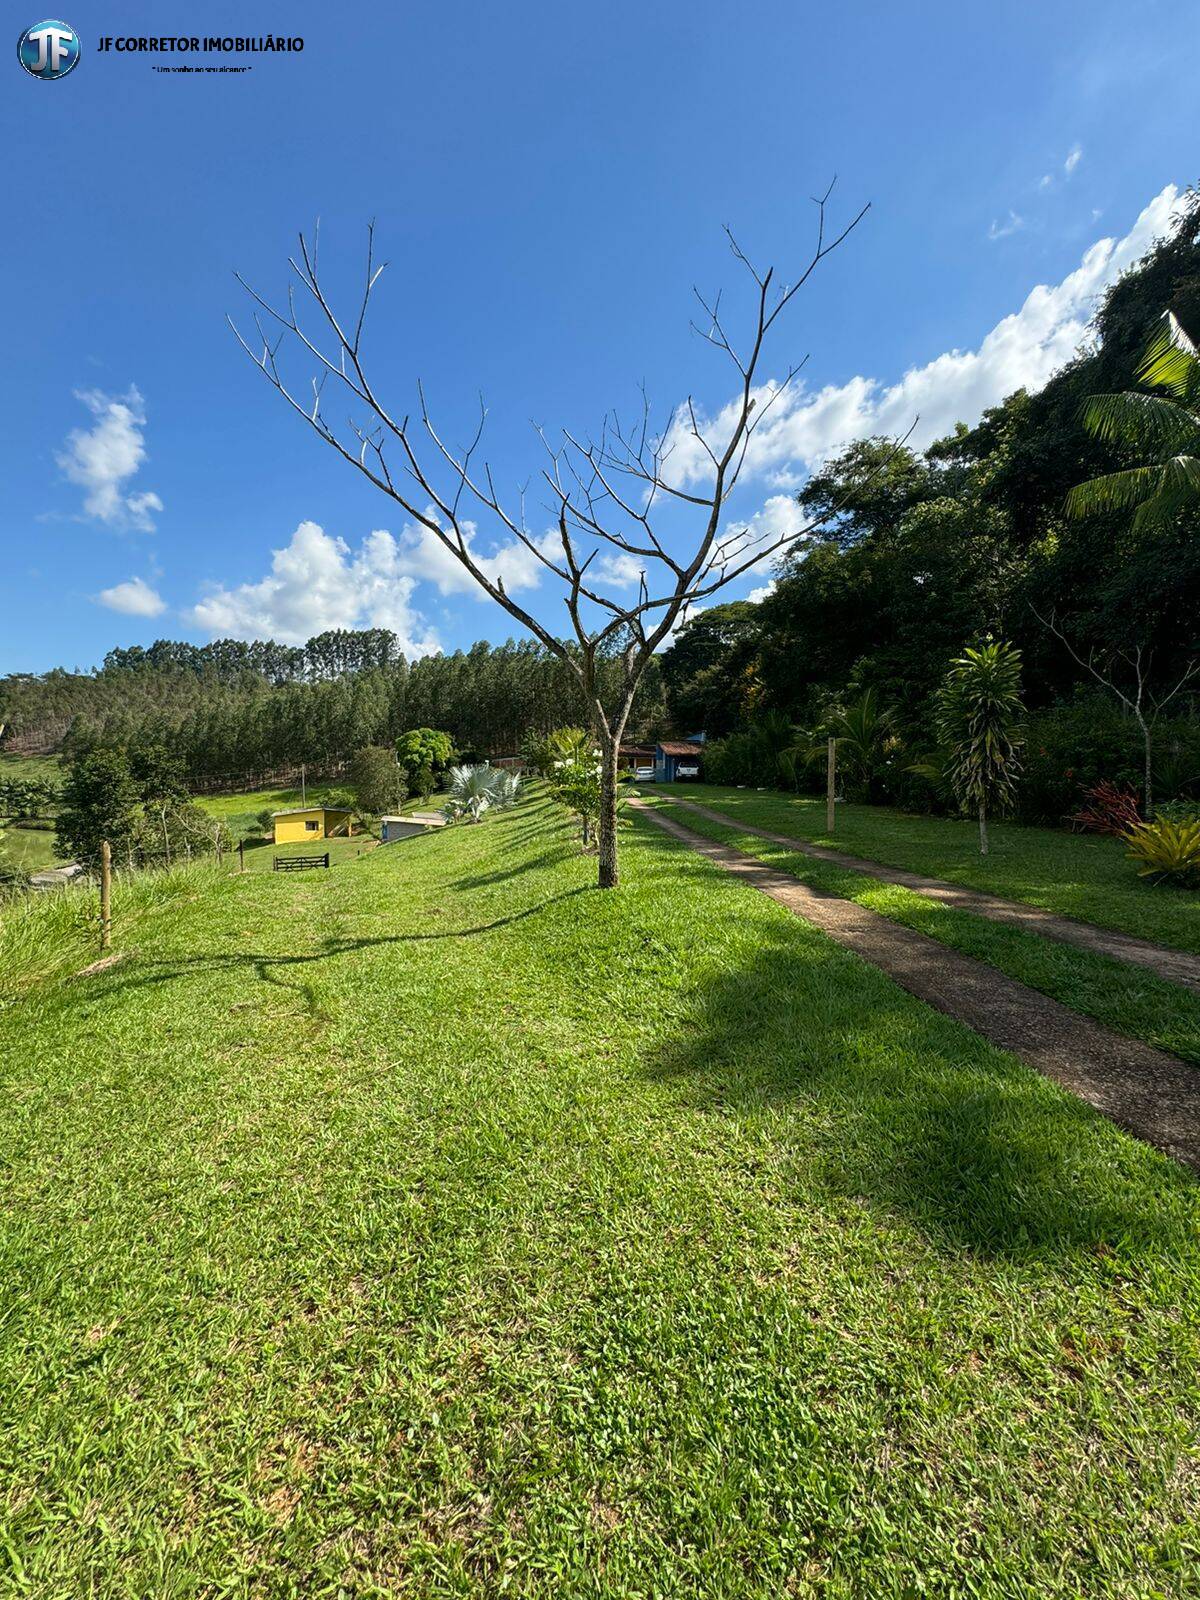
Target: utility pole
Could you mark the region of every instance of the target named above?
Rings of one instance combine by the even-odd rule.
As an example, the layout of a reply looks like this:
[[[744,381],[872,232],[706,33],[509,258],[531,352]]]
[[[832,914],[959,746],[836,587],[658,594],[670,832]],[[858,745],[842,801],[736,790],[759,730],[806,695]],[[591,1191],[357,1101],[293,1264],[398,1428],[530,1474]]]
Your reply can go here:
[[[302,763],[301,770],[302,807],[306,805],[306,790],[305,767]]]

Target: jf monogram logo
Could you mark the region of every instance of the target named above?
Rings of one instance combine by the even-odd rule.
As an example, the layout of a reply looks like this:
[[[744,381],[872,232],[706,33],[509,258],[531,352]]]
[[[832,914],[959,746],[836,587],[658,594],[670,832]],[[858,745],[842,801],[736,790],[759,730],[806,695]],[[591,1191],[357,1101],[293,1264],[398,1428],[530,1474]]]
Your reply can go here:
[[[21,34],[18,43],[18,57],[23,68],[34,77],[46,81],[52,81],[63,77],[77,65],[81,54],[81,43],[78,33],[66,23],[59,20],[46,20],[36,24]]]

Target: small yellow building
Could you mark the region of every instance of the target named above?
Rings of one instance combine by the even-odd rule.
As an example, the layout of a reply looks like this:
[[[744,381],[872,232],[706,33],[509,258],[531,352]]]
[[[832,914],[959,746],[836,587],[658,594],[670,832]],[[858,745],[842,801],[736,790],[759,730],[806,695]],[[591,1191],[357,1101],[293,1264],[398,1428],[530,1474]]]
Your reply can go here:
[[[353,812],[349,809],[333,807],[314,806],[294,809],[273,813],[273,842],[277,845],[294,842],[315,841],[326,838],[352,835]]]

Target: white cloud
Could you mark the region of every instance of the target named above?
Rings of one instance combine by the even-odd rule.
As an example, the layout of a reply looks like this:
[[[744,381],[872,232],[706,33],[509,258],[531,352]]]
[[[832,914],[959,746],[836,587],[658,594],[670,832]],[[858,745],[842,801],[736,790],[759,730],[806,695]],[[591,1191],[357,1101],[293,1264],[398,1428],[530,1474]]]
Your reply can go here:
[[[400,569],[418,580],[433,583],[442,595],[469,594],[485,599],[485,593],[455,555],[425,525],[410,525],[403,527],[397,543]],[[508,593],[537,588],[546,569],[529,548],[514,538],[486,556],[476,548],[477,529],[474,523],[464,520],[462,527],[474,561],[489,579],[501,582]],[[550,533],[534,541],[550,560],[562,557],[557,534]]]
[[[381,529],[368,534],[355,554],[342,539],[329,536],[313,521],[300,522],[288,545],[273,552],[271,572],[259,581],[234,587],[214,586],[192,609],[189,620],[215,637],[270,638],[296,645],[329,628],[388,627],[396,633],[405,653],[414,656],[435,653],[441,647],[411,604],[417,578],[404,567],[401,548],[390,533]]]
[[[912,443],[919,448],[950,432],[959,419],[973,425],[984,410],[1019,388],[1040,389],[1084,342],[1097,297],[1159,237],[1169,232],[1179,192],[1169,184],[1145,207],[1123,239],[1101,238],[1086,250],[1079,266],[1056,284],[1033,287],[1019,310],[1001,319],[973,350],[951,349],[889,384],[863,374],[815,391],[796,383],[777,397],[756,430],[747,455],[744,482],[760,475],[774,487],[798,487],[810,468],[855,439],[874,434],[903,435],[913,426]],[[667,441],[671,480],[681,486],[704,481],[711,475],[711,461],[702,444],[691,435],[688,421],[676,418]],[[720,449],[736,414],[736,398],[711,418],[697,414],[710,445]],[[769,381],[756,392],[760,407],[778,393],[778,384]]]
[[[1066,179],[1070,179],[1083,157],[1082,146],[1077,142],[1069,152],[1062,165],[1062,173]],[[1043,191],[1053,188],[1056,184],[1056,177],[1054,173],[1046,172],[1039,181],[1038,188]]]
[[[721,542],[725,549],[725,563],[730,569],[759,549],[762,555],[745,570],[749,573],[759,572],[772,564],[780,552],[780,540],[788,539],[798,545],[807,542],[802,538],[796,538],[808,520],[792,494],[782,493],[771,496],[750,519],[728,523],[722,532]]]
[[[158,593],[139,576],[100,591],[95,598],[97,602],[112,610],[127,615],[148,618],[156,617],[166,610],[166,603]]]
[[[995,241],[1007,237],[1021,230],[1026,226],[1025,219],[1014,211],[1010,209],[1006,220],[1002,222],[994,219],[988,229],[988,240]]]
[[[751,602],[758,603],[766,599],[776,589],[776,580],[770,580],[767,584],[751,590],[746,598]]]
[[[163,511],[163,503],[154,491],[141,491],[132,495],[124,493],[125,482],[137,473],[146,457],[143,429],[146,421],[142,397],[134,385],[123,396],[110,396],[98,390],[76,391],[76,397],[96,418],[93,428],[72,430],[56,460],[67,479],[85,489],[84,513],[108,524],[148,532],[154,529],[152,513]]]
[[[418,583],[429,583],[443,596],[472,595],[485,600],[486,594],[457,559],[424,525],[406,524],[396,538],[387,529],[370,532],[357,551],[310,520],[300,523],[286,546],[273,552],[270,572],[259,580],[231,587],[213,584],[191,609],[187,619],[215,637],[273,638],[285,643],[302,643],[314,634],[331,628],[388,627],[397,634],[406,655],[434,654],[441,647],[413,601]],[[491,580],[501,581],[509,594],[537,588],[547,570],[530,549],[514,538],[487,554],[478,550],[475,524],[462,523],[474,561]],[[587,570],[593,586],[628,587],[638,582],[643,564],[621,551],[601,554]],[[550,560],[562,559],[558,534],[551,530],[534,541]]]
[[[647,560],[618,549],[614,549],[601,555],[591,563],[587,570],[586,581],[590,587],[597,590],[610,587],[621,588],[632,588],[638,584],[647,566]]]

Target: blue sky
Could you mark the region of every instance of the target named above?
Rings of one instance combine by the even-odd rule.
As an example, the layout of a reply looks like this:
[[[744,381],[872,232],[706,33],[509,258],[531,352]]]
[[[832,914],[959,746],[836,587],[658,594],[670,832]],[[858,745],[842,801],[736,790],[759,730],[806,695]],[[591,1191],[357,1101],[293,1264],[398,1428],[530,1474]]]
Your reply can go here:
[[[367,346],[374,381],[398,411],[409,408],[420,376],[440,425],[453,438],[469,432],[480,390],[489,404],[488,453],[498,484],[518,485],[542,465],[531,422],[588,431],[646,385],[661,418],[689,392],[714,424],[733,392],[729,373],[689,330],[691,287],[740,287],[720,226],[728,222],[754,258],[787,274],[811,247],[813,196],[836,174],[841,215],[870,200],[870,215],[786,314],[764,370],[775,377],[806,353],[804,380],[765,425],[729,516],[775,526],[810,462],[858,432],[917,430],[927,440],[1023,383],[1038,384],[1076,347],[1095,294],[1168,223],[1173,192],[1194,180],[1200,116],[1193,96],[1163,91],[1175,64],[1200,46],[1200,12],[1186,4],[803,5],[629,4],[449,4],[351,13],[298,0],[287,8],[287,33],[305,38],[303,53],[203,59],[251,65],[249,73],[186,77],[155,72],[154,57],[97,52],[101,36],[263,34],[281,26],[278,8],[159,4],[67,12],[85,41],[80,67],[56,84],[3,68],[0,133],[16,183],[0,270],[8,316],[0,672],[96,664],[111,645],[229,633],[299,639],[325,626],[393,625],[414,651],[510,636],[510,619],[466,586],[402,515],[291,416],[238,350],[223,317],[245,310],[233,269],[277,295],[297,231],[321,216],[323,267],[335,291],[356,283],[368,218],[389,261]],[[538,616],[556,617],[556,595],[481,517],[476,548],[494,556]],[[743,595],[769,580],[758,572],[732,591]],[[680,479],[701,469],[680,447]],[[18,30],[40,18],[9,13]]]

